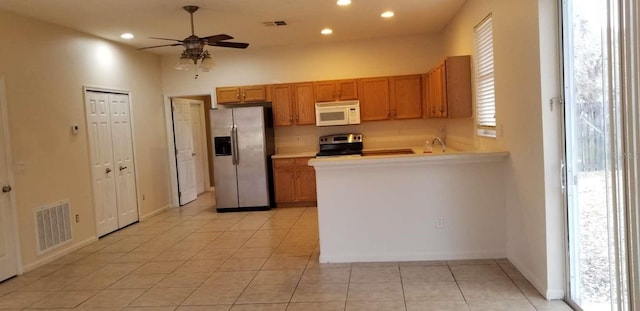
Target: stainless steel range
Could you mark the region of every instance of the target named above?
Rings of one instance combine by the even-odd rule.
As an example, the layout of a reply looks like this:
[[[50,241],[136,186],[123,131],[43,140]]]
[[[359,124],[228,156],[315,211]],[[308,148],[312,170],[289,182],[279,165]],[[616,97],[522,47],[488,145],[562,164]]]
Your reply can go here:
[[[338,134],[323,136],[320,137],[319,142],[320,151],[316,155],[317,157],[338,156],[362,156],[363,144],[362,134],[356,134],[352,133],[350,134]]]

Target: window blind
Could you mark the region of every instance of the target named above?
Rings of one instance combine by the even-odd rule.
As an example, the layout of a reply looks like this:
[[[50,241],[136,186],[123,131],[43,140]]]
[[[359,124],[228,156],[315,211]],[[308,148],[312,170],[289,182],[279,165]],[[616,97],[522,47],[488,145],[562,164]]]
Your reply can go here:
[[[495,94],[494,71],[493,38],[492,16],[490,14],[474,28],[475,48],[475,75],[476,89],[477,123],[479,128],[490,128],[495,129],[496,125],[495,110]]]

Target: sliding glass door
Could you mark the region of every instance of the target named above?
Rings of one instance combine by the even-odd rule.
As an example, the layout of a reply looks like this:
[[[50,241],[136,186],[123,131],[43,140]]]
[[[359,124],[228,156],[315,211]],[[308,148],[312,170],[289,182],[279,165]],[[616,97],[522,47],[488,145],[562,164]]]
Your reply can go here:
[[[563,0],[563,32],[565,108],[564,112],[566,157],[566,182],[569,254],[568,300],[575,307],[585,310],[623,310],[627,309],[625,227],[624,180],[622,154],[622,139],[619,110],[619,39],[615,34],[618,22],[616,0]]]

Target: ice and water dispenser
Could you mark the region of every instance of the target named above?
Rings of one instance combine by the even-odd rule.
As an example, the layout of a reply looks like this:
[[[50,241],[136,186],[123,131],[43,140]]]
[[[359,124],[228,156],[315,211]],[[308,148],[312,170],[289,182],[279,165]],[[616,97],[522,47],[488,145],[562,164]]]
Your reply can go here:
[[[227,136],[223,136],[225,137],[214,137],[214,142],[215,156],[231,156],[232,152],[231,137]]]

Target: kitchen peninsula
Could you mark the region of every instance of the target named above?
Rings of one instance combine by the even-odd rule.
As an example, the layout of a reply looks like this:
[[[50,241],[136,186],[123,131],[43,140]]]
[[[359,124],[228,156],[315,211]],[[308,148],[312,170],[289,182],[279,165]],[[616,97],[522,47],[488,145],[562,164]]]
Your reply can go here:
[[[358,262],[500,258],[506,256],[506,209],[504,185],[507,152],[487,152],[435,151],[431,154],[423,154],[419,153],[412,154],[358,157],[315,158],[308,163],[315,168],[316,175],[321,262]]]

